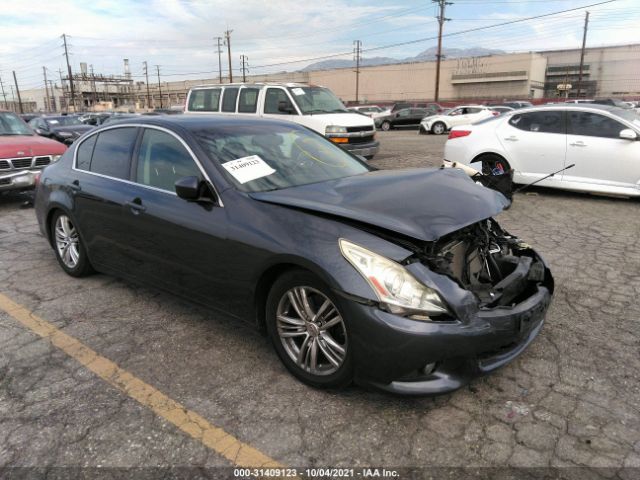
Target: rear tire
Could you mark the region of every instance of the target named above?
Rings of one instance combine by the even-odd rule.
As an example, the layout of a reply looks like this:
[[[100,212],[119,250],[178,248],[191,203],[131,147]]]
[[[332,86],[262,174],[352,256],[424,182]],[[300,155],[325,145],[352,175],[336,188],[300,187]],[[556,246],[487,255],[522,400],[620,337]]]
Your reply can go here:
[[[381,130],[385,131],[389,131],[391,129],[391,125],[390,122],[386,121],[384,121],[381,125]]]
[[[59,210],[52,216],[50,228],[53,247],[58,263],[67,274],[74,277],[81,277],[86,276],[94,272],[94,270],[90,263],[79,231],[73,220],[64,212]]]
[[[341,388],[351,384],[353,377],[353,364],[347,319],[342,316],[344,310],[341,306],[340,300],[324,282],[310,272],[302,270],[292,270],[285,273],[276,280],[267,298],[265,315],[267,331],[276,352],[287,369],[296,377],[305,383],[318,388]]]
[[[447,129],[445,124],[442,122],[437,122],[433,124],[431,128],[431,132],[434,134],[440,135],[445,133]]]

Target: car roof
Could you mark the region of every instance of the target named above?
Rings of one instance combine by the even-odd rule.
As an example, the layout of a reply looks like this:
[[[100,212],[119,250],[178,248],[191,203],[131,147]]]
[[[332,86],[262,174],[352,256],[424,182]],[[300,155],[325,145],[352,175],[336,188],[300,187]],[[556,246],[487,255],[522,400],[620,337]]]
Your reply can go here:
[[[564,103],[560,104],[549,104],[531,107],[515,110],[515,112],[520,113],[539,110],[563,110],[569,109],[574,110],[597,111],[606,111],[612,113],[621,110],[619,107],[609,105],[597,104],[585,104]]]
[[[240,83],[216,84],[204,84],[191,87],[191,90],[207,88],[228,87],[266,87],[270,86],[279,87],[318,87],[325,88],[319,85],[302,83],[294,82],[238,82]]]
[[[234,125],[241,126],[259,126],[265,123],[275,124],[294,129],[304,128],[295,123],[283,120],[262,118],[258,118],[250,116],[215,115],[189,114],[183,114],[181,115],[168,115],[142,116],[130,118],[125,118],[111,122],[106,127],[112,127],[118,125],[149,125],[160,126],[168,128],[177,127],[181,127],[188,130],[194,130],[209,127]]]

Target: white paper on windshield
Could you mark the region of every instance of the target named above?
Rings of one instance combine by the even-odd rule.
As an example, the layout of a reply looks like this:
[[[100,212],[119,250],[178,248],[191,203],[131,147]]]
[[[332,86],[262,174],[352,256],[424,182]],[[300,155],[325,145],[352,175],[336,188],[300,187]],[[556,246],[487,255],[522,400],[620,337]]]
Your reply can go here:
[[[250,156],[244,157],[221,164],[239,183],[243,184],[251,181],[260,178],[270,175],[277,172],[266,163],[257,155],[252,155]]]
[[[47,121],[51,124],[57,124],[59,123],[58,120],[49,120]]]
[[[305,91],[302,88],[296,87],[297,88],[293,88],[292,91],[295,95],[299,96],[301,95],[305,95]]]

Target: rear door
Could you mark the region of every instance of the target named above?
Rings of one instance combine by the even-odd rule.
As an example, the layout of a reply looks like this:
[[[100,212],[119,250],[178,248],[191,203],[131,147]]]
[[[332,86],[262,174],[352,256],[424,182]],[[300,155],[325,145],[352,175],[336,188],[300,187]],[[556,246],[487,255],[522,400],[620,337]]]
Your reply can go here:
[[[630,128],[624,124],[608,116],[592,112],[575,110],[568,112],[567,164],[576,164],[573,168],[567,171],[563,179],[567,181],[611,186],[616,187],[635,187],[640,178],[640,142],[619,138],[620,131]]]
[[[471,122],[469,122],[467,113],[468,109],[465,107],[460,107],[452,111],[448,116],[448,120],[450,127],[467,124]]]
[[[130,259],[126,239],[128,227],[123,221],[123,210],[133,197],[133,186],[130,181],[131,169],[131,156],[137,139],[138,127],[112,127],[84,139],[77,149],[74,169],[77,171],[76,179],[66,187],[72,193],[76,207],[75,214],[82,236],[88,248],[91,261],[97,265],[126,272],[131,268]]]
[[[560,110],[544,110],[511,115],[497,127],[496,133],[500,142],[508,154],[510,164],[515,170],[515,181],[526,183],[537,180],[555,171],[562,169],[565,163],[567,144],[565,117],[564,112]],[[556,176],[544,181],[544,184],[552,185],[560,181],[560,177]]]

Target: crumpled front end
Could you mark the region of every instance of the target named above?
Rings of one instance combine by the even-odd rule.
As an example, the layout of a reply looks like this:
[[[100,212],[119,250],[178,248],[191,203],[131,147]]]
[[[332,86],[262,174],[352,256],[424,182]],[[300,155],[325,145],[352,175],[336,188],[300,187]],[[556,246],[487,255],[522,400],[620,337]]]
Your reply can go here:
[[[460,388],[473,378],[491,372],[513,360],[524,351],[541,330],[554,288],[552,275],[541,257],[528,245],[505,231],[492,219],[486,219],[447,235],[437,241],[413,245],[414,254],[403,262],[408,270],[421,282],[437,290],[448,304],[451,314],[426,318],[401,317],[369,306],[360,306],[360,314],[370,318],[359,351],[366,351],[367,370],[375,373],[368,378],[360,377],[361,381],[395,393],[410,394],[441,394]]]

